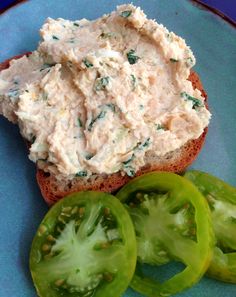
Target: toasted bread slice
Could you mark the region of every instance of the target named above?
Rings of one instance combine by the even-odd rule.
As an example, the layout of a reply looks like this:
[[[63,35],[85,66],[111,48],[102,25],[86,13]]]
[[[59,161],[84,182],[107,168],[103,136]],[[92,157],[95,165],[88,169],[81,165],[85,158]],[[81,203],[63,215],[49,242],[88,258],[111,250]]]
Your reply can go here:
[[[102,174],[101,175],[95,174],[88,178],[82,177],[76,177],[72,180],[58,181],[55,176],[38,168],[36,176],[42,195],[48,205],[51,205],[66,195],[73,192],[85,190],[94,190],[108,192],[115,192],[132,178],[126,175],[123,175],[119,172],[110,175]],[[155,155],[147,154],[146,159],[146,165],[137,172],[136,176],[152,171],[168,171],[178,173],[182,172],[195,160],[201,149],[204,143],[207,132],[207,128],[206,127],[201,136],[197,139],[189,141],[182,147],[169,153],[162,157],[156,157]],[[198,76],[195,72],[191,72],[189,79],[192,83],[193,87],[199,89],[205,99],[205,103],[207,107],[207,95]],[[10,59],[0,64],[0,71],[9,67]],[[20,58],[22,55],[11,58],[14,59]]]

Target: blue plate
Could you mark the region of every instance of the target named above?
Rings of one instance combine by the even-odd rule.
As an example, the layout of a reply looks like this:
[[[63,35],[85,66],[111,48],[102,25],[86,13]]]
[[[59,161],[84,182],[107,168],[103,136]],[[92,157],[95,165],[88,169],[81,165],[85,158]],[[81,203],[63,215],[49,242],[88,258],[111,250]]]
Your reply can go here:
[[[171,30],[184,37],[193,50],[197,58],[197,65],[195,69],[199,74],[209,97],[209,104],[213,115],[206,143],[197,161],[193,164],[194,168],[209,172],[236,186],[236,160],[235,156],[236,148],[236,134],[235,130],[236,108],[236,30],[228,23],[219,17],[187,0],[136,0],[132,0],[134,4],[142,7],[147,14],[149,18],[153,18],[162,23]],[[47,210],[47,207],[43,201],[35,179],[35,165],[28,160],[26,147],[18,132],[18,128],[0,117],[0,197],[1,201],[0,228],[0,297],[32,297],[36,296],[28,268],[28,258],[31,242],[37,227]],[[52,0],[48,1],[34,0],[15,7],[0,16],[0,61],[36,48],[39,40],[38,31],[46,17],[73,19],[87,18],[94,19],[114,9],[116,5],[123,3],[126,1],[88,0]],[[178,296],[187,297],[236,297],[236,285],[224,284],[204,277],[200,283]],[[161,269],[158,273],[163,277],[179,268],[174,265],[169,265],[165,270]],[[129,289],[123,296],[127,297],[142,296]]]

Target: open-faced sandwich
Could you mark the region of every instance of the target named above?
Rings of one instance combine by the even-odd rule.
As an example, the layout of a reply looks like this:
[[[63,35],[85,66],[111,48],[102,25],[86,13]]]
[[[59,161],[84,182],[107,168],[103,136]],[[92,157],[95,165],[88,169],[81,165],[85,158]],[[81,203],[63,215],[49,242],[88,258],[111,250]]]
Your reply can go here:
[[[140,8],[129,5],[121,5],[117,10],[94,21],[84,19],[77,21],[47,19],[40,32],[42,39],[36,51],[4,62],[0,67],[0,112],[11,121],[18,124],[22,135],[27,140],[29,151],[29,158],[37,164],[37,179],[44,198],[50,204],[71,192],[90,189],[111,192],[115,191],[136,175],[155,170],[181,172],[195,159],[203,144],[211,115],[206,106],[206,94],[196,73],[190,71],[195,63],[195,58],[191,50],[186,44],[184,40],[153,20],[149,20]]]

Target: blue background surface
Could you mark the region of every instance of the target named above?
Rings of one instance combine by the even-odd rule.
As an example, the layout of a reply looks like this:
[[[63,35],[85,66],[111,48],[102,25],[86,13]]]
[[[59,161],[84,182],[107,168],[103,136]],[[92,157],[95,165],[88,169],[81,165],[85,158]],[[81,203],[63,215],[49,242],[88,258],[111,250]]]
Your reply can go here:
[[[163,23],[171,30],[184,37],[193,50],[197,58],[196,70],[200,75],[209,97],[209,103],[213,115],[206,143],[193,167],[207,171],[222,178],[236,187],[236,160],[235,156],[236,146],[235,120],[236,116],[236,30],[220,18],[209,12],[198,8],[186,0],[133,0],[133,4],[141,6],[150,18],[156,18],[159,22]],[[28,258],[30,246],[34,233],[47,208],[41,197],[35,178],[35,165],[28,160],[24,143],[20,136],[17,128],[2,117],[0,117],[0,200],[1,204],[0,211],[0,297],[35,297],[36,293],[32,283],[28,267]],[[89,0],[34,0],[17,7],[0,16],[0,62],[10,57],[36,48],[39,40],[38,30],[47,16],[74,19],[85,17],[93,19],[106,12],[113,10],[117,4],[127,2],[123,0],[101,0],[97,1]],[[189,290],[177,296],[186,297],[236,297],[236,286],[214,281],[204,277],[200,283]],[[124,297],[136,297],[141,296],[128,289]],[[168,266],[168,273],[174,271],[176,267]],[[158,270],[160,274],[165,275],[166,271]]]

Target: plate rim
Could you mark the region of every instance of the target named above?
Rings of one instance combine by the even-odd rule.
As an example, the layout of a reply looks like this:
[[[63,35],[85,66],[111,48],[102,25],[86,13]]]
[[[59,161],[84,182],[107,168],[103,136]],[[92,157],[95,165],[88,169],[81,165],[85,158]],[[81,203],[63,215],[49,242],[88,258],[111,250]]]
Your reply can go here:
[[[10,9],[14,9],[16,7],[20,5],[27,5],[28,0],[23,0],[23,1],[16,3],[11,7],[7,9],[6,10],[6,14],[9,10],[10,12]],[[199,3],[202,1],[198,0],[189,0],[187,1],[192,2],[194,3],[192,4],[197,6],[195,7],[199,9],[201,8],[197,7],[198,3],[200,7],[201,5],[203,6],[205,6]],[[220,15],[217,16],[224,18],[223,19],[226,21],[226,19]],[[234,23],[234,28],[236,28],[236,23]],[[0,12],[0,18],[2,14]],[[214,13],[216,13],[215,10]],[[227,16],[226,18],[228,18]]]
[[[186,0],[190,2],[194,5],[194,6],[199,8],[200,7],[205,10],[210,12],[216,15],[228,23],[234,28],[236,29],[236,20],[235,20],[226,14],[219,10],[219,9],[212,6],[203,2],[202,0]],[[25,4],[30,1],[28,0],[19,0],[15,3],[12,3],[11,5],[0,11],[0,18],[1,16],[1,15],[5,14],[11,10],[23,4]]]

